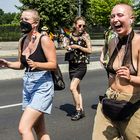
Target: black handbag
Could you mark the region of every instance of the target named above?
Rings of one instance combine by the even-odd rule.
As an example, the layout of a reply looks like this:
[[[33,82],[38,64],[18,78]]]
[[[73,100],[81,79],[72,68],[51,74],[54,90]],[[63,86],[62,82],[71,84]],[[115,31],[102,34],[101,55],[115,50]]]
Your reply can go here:
[[[105,115],[111,119],[111,120],[116,121],[122,121],[127,119],[131,117],[139,107],[140,105],[140,101],[135,102],[137,103],[133,103],[123,100],[119,100],[121,101],[113,99],[109,99],[106,97],[104,98],[103,98],[101,102],[102,102],[102,110],[104,114]]]
[[[57,65],[57,69],[55,71],[51,71],[52,76],[54,84],[54,90],[61,90],[65,89],[65,82],[64,82],[62,73],[60,69],[59,65]]]
[[[65,61],[70,61],[74,60],[74,51],[69,51],[65,53]]]

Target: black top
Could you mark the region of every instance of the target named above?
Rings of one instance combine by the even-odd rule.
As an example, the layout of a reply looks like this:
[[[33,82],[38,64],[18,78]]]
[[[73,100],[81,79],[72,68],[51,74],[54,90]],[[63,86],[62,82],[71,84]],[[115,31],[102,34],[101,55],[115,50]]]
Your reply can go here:
[[[41,39],[42,35],[39,40],[39,42],[35,51],[31,54],[30,55],[28,58],[36,62],[47,62],[46,58],[43,51],[41,44]],[[27,62],[26,57],[25,55],[22,55],[24,41],[26,37],[24,37],[21,43],[21,56],[20,60],[24,67],[26,67],[25,73],[26,72],[30,72],[43,71],[39,69],[30,70],[32,69],[30,68],[29,67],[29,66]]]
[[[137,71],[134,67],[132,59],[132,40],[134,36],[134,31],[132,30],[130,34],[120,39],[121,38],[117,38],[119,39],[119,41],[115,49],[114,50],[114,51],[111,56],[106,69],[108,72],[109,73],[116,74],[116,72],[113,67],[113,64],[116,57],[122,46],[123,45],[125,45],[126,49],[126,51],[123,59],[122,66],[128,66],[130,71],[130,74],[133,75],[137,75]]]
[[[89,55],[86,53],[78,49],[73,49],[74,53],[74,61],[73,59],[71,63],[83,63],[88,64],[89,62]],[[85,48],[87,48],[86,42],[85,41],[82,37],[82,35],[80,36],[76,36],[72,33],[71,35],[70,33],[69,41],[69,45],[74,45],[75,44]]]

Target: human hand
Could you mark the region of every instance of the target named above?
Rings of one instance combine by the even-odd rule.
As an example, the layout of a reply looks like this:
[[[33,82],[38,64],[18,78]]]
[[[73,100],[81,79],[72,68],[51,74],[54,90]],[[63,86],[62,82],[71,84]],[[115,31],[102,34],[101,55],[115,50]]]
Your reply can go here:
[[[86,42],[88,42],[90,39],[88,34],[86,33],[82,35],[82,39]]]
[[[66,48],[69,52],[71,49],[71,47],[70,46],[66,46]]]
[[[4,59],[0,59],[0,67],[7,67],[8,65],[8,61]]]
[[[75,49],[81,48],[80,47],[80,46],[75,44],[74,45],[70,45],[70,48]]]
[[[33,69],[37,68],[37,66],[36,62],[32,61],[31,59],[27,59],[27,62],[29,66],[31,69],[31,70],[35,70]]]
[[[128,67],[124,66],[123,66],[119,68],[116,73],[117,75],[118,76],[122,78],[126,79],[130,81],[131,80],[130,71]]]

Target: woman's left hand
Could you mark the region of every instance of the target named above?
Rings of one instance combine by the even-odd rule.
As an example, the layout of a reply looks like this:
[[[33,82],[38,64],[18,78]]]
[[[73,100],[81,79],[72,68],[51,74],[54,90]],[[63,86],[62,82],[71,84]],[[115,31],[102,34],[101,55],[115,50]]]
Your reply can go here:
[[[124,66],[123,66],[119,68],[116,73],[118,74],[116,75],[122,78],[124,78],[130,81],[131,79],[130,75],[130,71],[128,67]]]

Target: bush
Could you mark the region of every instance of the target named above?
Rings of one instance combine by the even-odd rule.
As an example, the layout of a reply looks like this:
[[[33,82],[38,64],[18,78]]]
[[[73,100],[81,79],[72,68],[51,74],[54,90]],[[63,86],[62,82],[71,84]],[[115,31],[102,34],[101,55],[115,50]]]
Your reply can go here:
[[[8,24],[4,24],[6,25],[0,25],[0,41],[18,41],[21,35],[21,34],[20,30],[19,25],[13,24],[8,25],[10,24]]]

